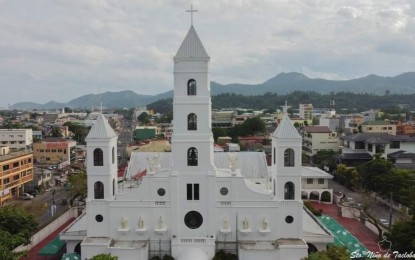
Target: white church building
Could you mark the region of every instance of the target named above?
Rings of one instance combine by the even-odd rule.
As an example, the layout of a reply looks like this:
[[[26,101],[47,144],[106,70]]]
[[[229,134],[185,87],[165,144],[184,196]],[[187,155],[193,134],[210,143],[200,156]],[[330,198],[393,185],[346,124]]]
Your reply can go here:
[[[174,71],[173,134],[171,140],[171,152],[159,153],[133,153],[128,167],[126,180],[122,184],[117,184],[117,136],[104,117],[100,115],[87,136],[87,159],[88,193],[85,213],[75,220],[59,237],[67,242],[67,252],[80,252],[82,259],[88,259],[98,254],[105,253],[117,256],[121,259],[149,259],[154,256],[167,254],[179,260],[212,259],[217,251],[221,249],[238,255],[239,260],[266,259],[300,259],[307,256],[310,246],[314,250],[324,250],[327,244],[333,242],[333,237],[303,206],[301,198],[301,170],[302,139],[286,114],[272,136],[272,170],[268,171],[264,153],[214,153],[214,144],[211,126],[211,104],[209,72],[209,56],[192,25],[174,58]]]

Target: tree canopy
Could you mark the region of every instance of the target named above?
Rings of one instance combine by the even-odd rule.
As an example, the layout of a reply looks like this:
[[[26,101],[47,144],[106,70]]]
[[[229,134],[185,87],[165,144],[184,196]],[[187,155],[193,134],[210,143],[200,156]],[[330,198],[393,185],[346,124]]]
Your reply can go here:
[[[305,260],[349,260],[350,258],[349,253],[346,247],[334,246],[329,246],[327,250],[313,253],[312,253],[307,257],[303,259]]]
[[[38,223],[35,217],[22,208],[15,205],[5,205],[0,207],[0,259],[5,260],[14,260],[19,258],[27,252],[22,252],[16,253],[11,250],[22,244],[29,244],[31,238],[36,232],[38,227]]]

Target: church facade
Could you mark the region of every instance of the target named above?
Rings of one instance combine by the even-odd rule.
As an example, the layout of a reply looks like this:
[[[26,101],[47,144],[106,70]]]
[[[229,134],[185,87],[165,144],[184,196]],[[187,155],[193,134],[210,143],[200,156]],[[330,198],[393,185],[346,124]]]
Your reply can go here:
[[[272,166],[268,169],[264,155],[259,153],[225,153],[215,154],[211,123],[211,103],[209,73],[209,56],[192,25],[174,58],[174,69],[173,134],[171,140],[171,152],[161,153],[133,153],[128,167],[126,180],[121,184],[117,184],[117,136],[103,115],[99,116],[87,137],[87,154],[88,194],[85,213],[70,227],[60,237],[67,242],[67,252],[78,251],[84,260],[105,252],[123,259],[147,259],[155,255],[170,255],[176,259],[211,259],[220,248],[235,253],[241,259],[300,259],[307,256],[308,244],[312,243],[321,250],[333,239],[304,211],[301,197],[301,153],[302,139],[286,114],[272,137]],[[303,231],[311,226],[315,228],[309,232]],[[257,177],[248,178],[250,174]]]

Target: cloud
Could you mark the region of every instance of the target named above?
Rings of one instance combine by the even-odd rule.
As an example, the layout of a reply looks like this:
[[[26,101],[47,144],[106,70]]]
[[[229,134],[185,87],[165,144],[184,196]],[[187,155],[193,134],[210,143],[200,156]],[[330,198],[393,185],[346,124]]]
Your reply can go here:
[[[142,94],[156,94],[172,89],[173,79],[173,64],[172,59],[185,36],[190,22],[188,0],[158,0],[154,1],[138,0],[74,0],[0,1],[0,85],[2,89],[0,97],[0,106],[21,101],[46,102],[50,100],[65,102],[84,94],[97,93],[98,86],[104,91],[116,91],[130,89]],[[354,78],[374,73],[391,76],[413,70],[415,63],[414,55],[415,15],[414,4],[409,0],[385,0],[381,1],[363,0],[278,0],[221,0],[209,1],[193,0],[193,6],[200,11],[194,14],[194,25],[211,58],[211,79],[221,83],[254,83],[263,82],[281,72],[299,71],[314,77],[341,79]]]

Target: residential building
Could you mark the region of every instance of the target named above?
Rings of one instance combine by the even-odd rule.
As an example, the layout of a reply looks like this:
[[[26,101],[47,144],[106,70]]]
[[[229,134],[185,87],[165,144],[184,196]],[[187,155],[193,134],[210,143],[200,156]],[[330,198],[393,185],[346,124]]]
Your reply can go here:
[[[329,180],[333,178],[333,176],[320,169],[316,167],[306,167],[302,166],[302,178],[301,191],[302,199],[307,200],[312,200],[323,201],[329,203],[333,203],[333,189],[329,188]]]
[[[60,138],[44,138],[39,142],[33,144],[33,154],[34,160],[36,164],[51,165],[55,165],[62,168],[76,161],[76,141]]]
[[[299,117],[303,119],[312,120],[313,118],[313,105],[311,104],[299,104]]]
[[[341,140],[341,153],[338,158],[338,162],[345,164],[348,166],[354,166],[372,160],[375,154],[377,154],[386,159],[390,155],[402,151],[411,153],[415,153],[415,138],[406,136],[401,136],[384,133],[359,133],[339,137]]]
[[[394,135],[396,135],[397,130],[396,132],[397,127],[396,124],[392,124],[388,121],[368,121],[361,124],[362,128],[362,132],[367,133],[384,133]]]
[[[44,138],[43,137],[42,131],[32,131],[33,139],[35,138],[40,139]]]
[[[337,129],[340,129],[340,116],[338,116],[337,117],[336,112],[333,108],[332,110],[326,111],[326,113],[320,117],[319,121],[319,125],[321,126],[325,126],[329,127],[331,131],[335,132],[339,130]]]
[[[2,204],[10,199],[19,197],[24,191],[23,187],[27,183],[31,182],[33,179],[33,155],[31,151],[26,151],[10,152],[7,147],[0,147],[0,204]]]
[[[212,111],[212,127],[220,127],[227,128],[232,127],[235,125],[236,119],[236,115],[237,115],[236,111],[232,110],[228,111]]]
[[[396,125],[396,134],[399,135],[404,135],[415,136],[415,123],[402,123],[404,124],[400,124]]]
[[[359,132],[359,125],[361,125],[364,121],[364,120],[363,116],[359,115],[342,115],[340,118],[340,128],[344,134],[345,133],[348,134],[355,133]]]
[[[364,122],[375,121],[378,116],[380,112],[379,110],[369,110],[371,111],[362,112],[361,114],[363,118]]]
[[[311,157],[319,151],[331,151],[338,152],[340,144],[339,139],[337,133],[332,131],[329,127],[325,126],[305,126],[301,131],[303,139],[303,152],[306,156]]]
[[[0,146],[7,146],[11,148],[12,149],[30,149],[31,146],[33,142],[33,136],[32,129],[0,129]]]

